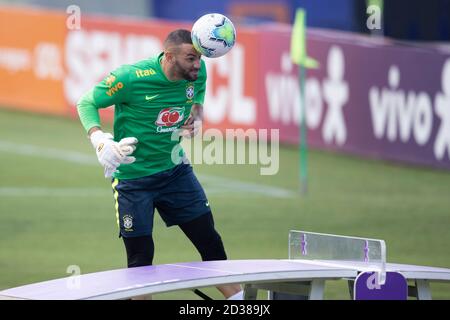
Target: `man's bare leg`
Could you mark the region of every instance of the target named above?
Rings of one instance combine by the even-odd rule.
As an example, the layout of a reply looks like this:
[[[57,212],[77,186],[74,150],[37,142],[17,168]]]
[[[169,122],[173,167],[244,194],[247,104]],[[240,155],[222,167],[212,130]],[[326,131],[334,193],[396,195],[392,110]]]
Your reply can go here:
[[[229,284],[231,285],[227,285],[217,286],[217,288],[224,296],[227,299],[232,296],[242,291],[242,287],[238,284]]]

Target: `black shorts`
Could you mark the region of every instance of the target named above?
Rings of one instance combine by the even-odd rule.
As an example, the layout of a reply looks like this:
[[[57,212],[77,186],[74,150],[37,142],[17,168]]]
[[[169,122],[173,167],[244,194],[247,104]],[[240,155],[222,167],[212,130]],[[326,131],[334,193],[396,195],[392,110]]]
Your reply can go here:
[[[188,222],[210,211],[209,203],[202,187],[196,177],[190,164],[180,164],[169,170],[141,178],[133,179],[119,180],[115,177],[112,184],[115,203],[117,222],[119,226],[121,236],[126,237],[133,237],[151,235],[153,226],[154,210],[156,208],[167,226],[177,225]]]

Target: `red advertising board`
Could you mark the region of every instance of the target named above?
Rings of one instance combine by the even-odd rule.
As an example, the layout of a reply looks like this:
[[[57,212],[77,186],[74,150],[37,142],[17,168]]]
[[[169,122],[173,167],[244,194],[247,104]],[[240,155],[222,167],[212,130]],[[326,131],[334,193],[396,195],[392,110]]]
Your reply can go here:
[[[0,7],[0,106],[42,113],[65,114],[67,111],[62,84],[64,76],[64,43],[66,34],[65,21],[65,15],[58,13],[37,11],[31,10],[22,10]]]

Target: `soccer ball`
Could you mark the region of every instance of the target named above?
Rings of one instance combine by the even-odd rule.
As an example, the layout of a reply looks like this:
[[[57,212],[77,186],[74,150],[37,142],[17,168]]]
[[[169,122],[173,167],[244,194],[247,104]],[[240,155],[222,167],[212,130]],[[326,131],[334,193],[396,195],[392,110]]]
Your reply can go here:
[[[212,14],[207,14],[199,18],[194,24],[191,31],[191,36],[194,48],[203,55],[210,58],[216,58],[225,55],[234,46],[236,39],[236,31],[232,22],[224,15],[217,13],[210,13]]]

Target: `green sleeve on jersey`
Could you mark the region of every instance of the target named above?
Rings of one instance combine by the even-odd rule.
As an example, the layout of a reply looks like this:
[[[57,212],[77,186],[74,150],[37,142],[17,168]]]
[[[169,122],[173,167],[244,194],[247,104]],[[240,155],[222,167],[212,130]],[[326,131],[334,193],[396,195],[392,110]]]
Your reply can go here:
[[[123,66],[110,73],[104,80],[94,87],[93,93],[93,97],[96,104],[97,108],[105,108],[120,103],[127,102],[130,89],[130,83],[129,79],[130,75],[129,66]]]
[[[203,105],[204,103],[205,92],[206,86],[206,82],[203,82],[201,86],[196,93],[194,100],[194,104],[198,104]]]
[[[204,80],[201,84],[200,88],[197,89],[196,92],[194,100],[194,104],[198,104],[203,105],[204,103],[205,94],[206,86],[207,75],[206,68],[204,61],[202,59],[201,64],[201,71],[203,71],[204,75]]]
[[[97,126],[100,127],[100,119],[97,106],[95,104],[93,96],[93,89],[91,89],[81,97],[77,104],[77,110],[82,124],[86,131],[87,132],[93,127]]]
[[[77,110],[82,124],[87,132],[94,126],[100,126],[100,119],[98,111],[99,108],[105,108],[126,101],[128,97],[129,87],[129,73],[127,68],[123,66],[112,72],[101,82],[82,96],[77,105]]]

